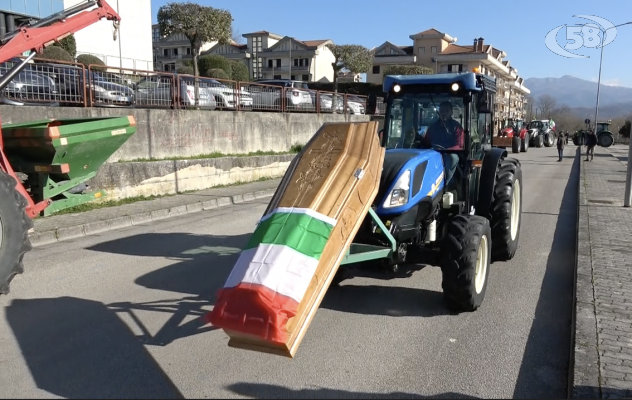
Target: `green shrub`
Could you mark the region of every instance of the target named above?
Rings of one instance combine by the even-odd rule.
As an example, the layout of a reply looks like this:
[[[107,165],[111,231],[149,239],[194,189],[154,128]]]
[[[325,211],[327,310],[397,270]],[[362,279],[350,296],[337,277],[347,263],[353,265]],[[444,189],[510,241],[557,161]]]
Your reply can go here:
[[[38,58],[51,61],[55,61],[74,62],[74,58],[64,49],[58,46],[50,46],[45,48],[42,54],[37,56]]]
[[[293,144],[295,145],[291,146],[290,151],[292,153],[300,153],[302,151],[303,147],[303,145],[301,144]]]
[[[204,76],[217,79],[229,80],[230,78],[228,74],[223,70],[218,68],[210,68]]]
[[[194,75],[194,68],[191,66],[185,66],[187,65],[180,67],[177,69],[177,73],[181,74],[190,75]]]
[[[231,79],[235,81],[246,82],[250,81],[250,75],[248,67],[244,64],[240,62],[232,62]]]
[[[224,57],[219,55],[206,55],[199,58],[198,63],[198,67],[201,75],[204,76],[203,74],[206,73],[212,69],[219,69],[225,72],[228,77],[230,77],[232,70],[231,61]]]
[[[69,53],[73,59],[73,61],[76,56],[76,41],[74,35],[70,35],[63,39],[59,43],[54,43],[53,46],[61,47]]]
[[[87,54],[82,54],[77,57],[77,62],[84,65],[86,68],[90,65],[93,65],[92,70],[98,71],[101,70],[103,71],[106,70],[106,65],[102,60],[95,56]],[[103,68],[99,67],[94,67],[94,65],[101,66],[103,66]]]

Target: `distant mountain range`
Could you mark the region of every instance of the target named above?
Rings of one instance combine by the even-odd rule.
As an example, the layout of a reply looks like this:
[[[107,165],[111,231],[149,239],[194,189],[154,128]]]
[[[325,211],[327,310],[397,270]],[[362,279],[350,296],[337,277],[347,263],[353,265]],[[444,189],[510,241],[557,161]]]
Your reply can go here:
[[[566,75],[560,78],[530,78],[525,80],[525,86],[530,89],[531,95],[535,100],[537,105],[537,98],[546,93],[557,100],[558,104],[565,104],[571,108],[578,115],[583,117],[594,113],[596,103],[597,83]],[[599,115],[600,119],[605,118],[614,118],[627,116],[632,114],[632,88],[605,85],[602,83],[600,91],[600,98]]]

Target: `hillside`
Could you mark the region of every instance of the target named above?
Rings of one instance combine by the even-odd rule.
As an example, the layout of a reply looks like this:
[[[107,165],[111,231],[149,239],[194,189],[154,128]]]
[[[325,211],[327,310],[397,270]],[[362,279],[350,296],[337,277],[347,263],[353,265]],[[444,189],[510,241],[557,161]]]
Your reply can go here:
[[[597,87],[597,83],[566,75],[560,78],[530,78],[525,80],[525,84],[531,91],[531,96],[535,99],[544,94],[552,96],[558,103],[562,103],[572,108],[576,114],[583,117],[594,113],[596,100]],[[600,118],[615,118],[629,115],[632,111],[632,88],[603,85],[602,83],[600,93],[600,105],[599,110]]]

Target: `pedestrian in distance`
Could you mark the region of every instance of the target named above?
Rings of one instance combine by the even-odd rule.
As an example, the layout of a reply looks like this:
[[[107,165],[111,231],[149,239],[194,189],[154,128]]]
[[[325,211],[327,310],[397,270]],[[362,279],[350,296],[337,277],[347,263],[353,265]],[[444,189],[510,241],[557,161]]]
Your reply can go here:
[[[565,144],[565,139],[563,135],[559,135],[557,139],[557,143],[558,155],[559,157],[558,162],[561,162],[563,159],[563,155]]]
[[[592,161],[594,157],[594,147],[596,146],[597,142],[597,138],[595,133],[592,129],[587,132],[586,138],[585,136],[586,152],[586,157],[587,157],[585,161]]]

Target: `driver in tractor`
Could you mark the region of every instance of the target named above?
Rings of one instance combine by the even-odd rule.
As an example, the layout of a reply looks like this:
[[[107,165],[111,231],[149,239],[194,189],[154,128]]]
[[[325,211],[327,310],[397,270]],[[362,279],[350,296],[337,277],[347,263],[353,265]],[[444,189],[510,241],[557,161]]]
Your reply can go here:
[[[460,123],[452,118],[453,112],[453,105],[448,101],[440,102],[439,113],[439,119],[430,125],[426,133],[422,138],[422,144],[429,147],[433,145],[437,145],[447,150],[462,150],[464,147],[464,130]],[[444,153],[443,158],[446,171],[446,187],[450,184],[452,178],[457,167],[459,159],[458,155],[453,153]]]

